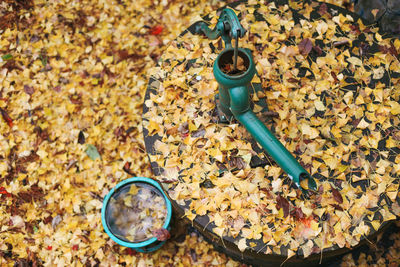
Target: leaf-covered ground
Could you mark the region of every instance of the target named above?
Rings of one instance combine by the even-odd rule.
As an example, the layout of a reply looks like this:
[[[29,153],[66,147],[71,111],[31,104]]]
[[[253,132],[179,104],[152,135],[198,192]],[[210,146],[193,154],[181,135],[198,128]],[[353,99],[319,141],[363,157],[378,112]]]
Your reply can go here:
[[[152,1],[146,0],[124,1],[24,1],[2,0],[0,4],[0,223],[0,265],[14,266],[95,266],[100,264],[106,266],[163,266],[167,265],[178,266],[205,265],[236,266],[240,264],[213,250],[211,246],[194,233],[183,238],[168,242],[162,249],[152,254],[143,254],[118,246],[106,236],[101,225],[100,212],[103,197],[116,183],[132,176],[152,176],[143,142],[141,120],[142,103],[150,71],[169,43],[192,22],[226,4],[220,1]],[[377,243],[377,249],[366,250],[359,256],[350,255],[343,258],[343,265],[352,266],[366,264],[381,266],[388,263],[395,267],[399,260],[400,240],[397,227],[397,232],[388,237],[394,242]]]

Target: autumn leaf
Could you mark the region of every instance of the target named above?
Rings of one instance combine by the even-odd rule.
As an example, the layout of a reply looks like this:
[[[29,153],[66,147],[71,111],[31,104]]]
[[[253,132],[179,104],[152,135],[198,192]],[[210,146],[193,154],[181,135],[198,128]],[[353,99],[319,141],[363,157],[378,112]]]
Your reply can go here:
[[[60,215],[56,215],[58,216],[55,216],[52,220],[51,224],[53,229],[56,229],[58,225],[62,222],[62,216]]]
[[[0,187],[0,194],[8,194],[8,193],[4,187]]]
[[[131,170],[131,164],[130,162],[126,162],[123,167],[123,170],[127,173],[132,176],[136,176],[135,175]]]
[[[300,42],[298,46],[299,50],[299,51],[302,55],[307,56],[311,51],[313,46],[311,40],[309,38],[305,38]]]
[[[290,215],[300,220],[305,218],[305,216],[301,208],[297,207],[295,207],[290,211]]]
[[[137,253],[137,251],[131,248],[126,248],[125,251],[126,254],[132,256],[136,255]]]
[[[332,194],[334,198],[337,203],[341,204],[343,203],[343,199],[341,194],[337,189],[332,187],[331,190],[332,190]]]
[[[170,237],[170,233],[167,229],[163,228],[159,228],[161,229],[157,229],[153,231],[153,235],[157,238],[158,241],[165,241],[169,239]]]
[[[287,199],[283,197],[280,195],[279,194],[276,198],[277,206],[278,211],[281,207],[282,208],[284,213],[284,217],[287,217],[289,215],[289,211],[290,205]]]
[[[11,54],[5,54],[7,55],[3,55],[1,58],[4,60],[11,60],[13,58]]]
[[[80,131],[78,135],[78,143],[80,144],[84,144],[85,142],[85,136],[83,132],[84,131]]]
[[[30,86],[26,85],[24,85],[24,90],[27,94],[32,95],[34,92],[34,88]]]
[[[322,101],[318,100],[315,100],[314,103],[315,106],[318,111],[325,111],[326,109],[326,108]]]
[[[13,121],[6,111],[5,109],[4,111],[4,109],[0,107],[0,111],[2,115],[3,118],[8,125],[9,127],[13,127]]]
[[[161,33],[163,30],[163,26],[159,25],[155,25],[157,26],[152,27],[149,32],[152,35],[157,35],[161,34]]]
[[[371,12],[373,15],[375,19],[376,19],[378,12],[379,14],[379,9],[372,9]]]
[[[94,145],[90,144],[88,144],[86,149],[85,151],[88,156],[93,160],[97,160],[95,159],[100,158],[100,155],[97,149]]]
[[[243,159],[244,158],[238,157],[231,157],[233,158],[229,159],[228,164],[229,162],[229,167],[232,168],[243,169],[245,168],[247,164],[246,163]]]
[[[349,44],[349,40],[340,40],[342,41],[337,41],[333,43],[333,46],[336,47],[347,44]]]
[[[360,119],[362,120],[358,123],[357,128],[363,129],[367,128],[370,124],[363,118],[364,119]]]
[[[246,243],[246,239],[245,238],[241,238],[243,239],[240,239],[238,243],[238,247],[241,252],[246,251],[244,250],[248,247]]]
[[[311,48],[316,52],[318,56],[320,56],[324,53],[323,52],[320,46],[316,45]]]
[[[348,59],[346,60],[355,66],[362,66],[363,64],[361,59],[353,56],[353,57],[348,58]]]
[[[318,13],[322,16],[326,14],[328,9],[326,3],[322,3],[319,8]]]
[[[4,187],[0,187],[0,195],[5,195],[6,197],[10,197],[11,195],[12,194],[8,192]]]
[[[390,112],[394,115],[396,115],[400,114],[400,103],[399,103],[395,101],[391,101],[389,102],[391,106]]]

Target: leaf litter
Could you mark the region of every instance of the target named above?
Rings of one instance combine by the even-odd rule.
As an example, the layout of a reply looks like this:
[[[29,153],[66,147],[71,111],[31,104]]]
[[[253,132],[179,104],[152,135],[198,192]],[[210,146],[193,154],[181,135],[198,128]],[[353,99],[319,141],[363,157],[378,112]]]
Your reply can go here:
[[[131,162],[131,171],[146,176],[151,176],[148,160],[143,148],[140,111],[147,81],[156,60],[165,50],[169,41],[175,38],[187,25],[224,4],[201,1],[193,5],[185,1],[164,1],[158,6],[151,1],[117,2],[112,5],[104,2],[80,3],[73,5],[64,2],[26,1],[6,1],[0,11],[0,23],[2,47],[0,66],[1,87],[0,92],[0,105],[2,116],[0,120],[0,208],[2,228],[0,235],[0,263],[8,265],[41,265],[48,262],[62,266],[75,262],[89,266],[101,263],[114,266],[121,264],[144,266],[165,264],[186,266],[205,265],[241,266],[240,264],[213,250],[212,246],[193,233],[182,241],[169,242],[155,254],[141,254],[117,245],[106,236],[101,227],[100,212],[102,197],[120,181],[130,177],[124,170],[125,162]],[[97,144],[96,151],[102,156],[98,162],[86,156],[86,146],[81,143]],[[377,262],[393,262],[393,255],[400,250],[393,245],[390,257],[379,253]],[[353,260],[350,256],[344,260],[349,263],[369,261],[369,255]],[[393,54],[393,49],[384,48],[381,56],[390,60],[389,54]],[[243,217],[239,216],[235,225],[239,231],[244,225]],[[211,134],[209,129],[200,135],[195,134],[194,138]],[[117,134],[123,126],[132,130]],[[393,131],[392,143],[400,137]],[[69,101],[80,94],[81,101]],[[366,53],[367,46],[363,44],[361,53]],[[308,241],[304,248],[315,247]],[[165,180],[176,184],[175,178]],[[69,83],[62,82],[64,77],[68,77]],[[377,64],[380,60],[371,60],[371,64]],[[80,133],[85,132],[85,143]],[[321,51],[317,45],[312,50]]]

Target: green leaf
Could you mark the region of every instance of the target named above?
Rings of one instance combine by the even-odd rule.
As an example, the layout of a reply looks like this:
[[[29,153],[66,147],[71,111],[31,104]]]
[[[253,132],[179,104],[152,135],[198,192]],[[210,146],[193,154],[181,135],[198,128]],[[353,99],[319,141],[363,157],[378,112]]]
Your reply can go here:
[[[86,149],[85,151],[89,157],[93,160],[97,160],[95,159],[100,158],[100,155],[97,149],[94,145],[90,144],[88,144]]]
[[[47,65],[47,57],[42,55],[38,58],[40,58],[41,62],[44,67]]]
[[[37,226],[33,226],[33,230],[35,234],[38,230]]]
[[[2,58],[4,60],[9,60],[13,58],[14,57],[10,54],[5,54],[7,55],[3,55]]]

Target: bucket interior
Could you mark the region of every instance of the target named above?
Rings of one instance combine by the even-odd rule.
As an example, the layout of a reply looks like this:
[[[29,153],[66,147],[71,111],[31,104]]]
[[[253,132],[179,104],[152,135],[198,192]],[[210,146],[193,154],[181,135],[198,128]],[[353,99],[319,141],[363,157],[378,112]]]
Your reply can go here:
[[[140,182],[135,182],[124,185],[114,191],[108,202],[105,211],[105,220],[110,231],[118,238],[126,242],[139,243],[154,237],[152,233],[155,230],[163,227],[168,213],[164,196],[158,189],[148,183]]]

